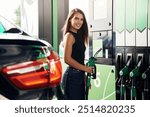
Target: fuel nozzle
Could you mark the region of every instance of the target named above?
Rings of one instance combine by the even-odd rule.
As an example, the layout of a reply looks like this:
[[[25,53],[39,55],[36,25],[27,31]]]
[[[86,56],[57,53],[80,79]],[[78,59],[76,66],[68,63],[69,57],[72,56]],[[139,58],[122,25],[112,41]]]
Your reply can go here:
[[[126,85],[125,87],[126,81],[126,77],[128,76],[129,72],[129,66],[131,62],[132,57],[130,57],[132,56],[128,57],[127,62],[124,68],[121,69],[119,73],[121,79],[120,92],[120,97],[121,101],[122,99],[126,99]]]
[[[129,66],[131,62],[131,59],[133,58],[129,57],[126,64],[124,68],[120,70],[119,75],[122,76],[127,76],[129,73]]]
[[[149,91],[150,93],[149,88],[149,84],[150,70],[150,65],[149,68],[145,69],[147,70],[142,73],[142,78],[144,82],[144,84],[142,92],[142,99],[145,100],[149,100],[150,98]]]
[[[94,67],[93,68],[93,73],[88,73],[88,76],[92,78],[92,79],[96,79],[96,67],[95,62],[96,58],[93,57],[92,56],[86,64],[86,66]]]
[[[143,72],[142,75],[142,79],[146,79],[150,77],[150,65],[149,68],[145,69],[147,70]]]
[[[143,58],[140,56],[138,60],[138,63],[136,67],[135,66],[135,70],[134,68],[130,73],[130,77],[132,78],[139,77],[137,76],[141,75],[140,70],[141,64],[142,66]]]
[[[138,56],[138,62],[136,67],[131,71],[129,75],[130,75],[131,81],[132,82],[131,85],[131,100],[133,100],[137,99],[137,82],[136,78],[140,76],[141,75],[140,71],[140,67],[141,67],[143,61],[143,57],[142,56]]]
[[[93,73],[87,73],[86,83],[86,87],[85,96],[86,100],[88,100],[88,96],[90,85],[91,78],[92,79],[96,79],[96,67],[95,63],[97,54],[103,49],[101,47],[95,54],[94,56],[89,58],[89,60],[86,64],[86,66],[94,67],[93,68]]]
[[[94,56],[89,58],[89,60],[86,64],[86,66],[94,67],[93,68],[93,73],[89,73],[86,75],[92,78],[92,79],[96,79],[96,68],[95,61],[97,60],[96,57],[98,53],[103,49],[101,47],[95,54]]]
[[[87,61],[86,66],[91,66],[92,68],[95,64],[95,62],[96,58],[92,57],[90,57],[88,63]]]

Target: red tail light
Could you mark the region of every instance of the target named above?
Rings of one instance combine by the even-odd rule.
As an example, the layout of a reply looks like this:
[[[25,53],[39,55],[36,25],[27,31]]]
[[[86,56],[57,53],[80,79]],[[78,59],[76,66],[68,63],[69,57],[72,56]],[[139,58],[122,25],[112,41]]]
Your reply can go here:
[[[62,74],[62,70],[61,63],[58,56],[57,55],[53,50],[48,58],[42,58],[35,61],[33,61],[25,62],[5,67],[1,70],[3,74],[7,76],[8,80],[12,82],[14,85],[20,89],[26,90],[27,89],[39,88],[44,87],[55,86],[59,84],[61,80]]]
[[[62,72],[62,68],[59,56],[58,55],[55,51],[52,51],[49,57],[50,61],[50,85],[53,86],[57,85],[61,82]]]
[[[45,87],[49,85],[48,83],[49,77],[49,71],[46,69],[50,68],[48,67],[49,65],[47,61],[46,63],[44,59],[40,61],[31,61],[18,64],[10,66],[8,66],[3,69],[2,68],[2,73],[4,73],[10,81],[20,89],[30,89],[34,88]]]

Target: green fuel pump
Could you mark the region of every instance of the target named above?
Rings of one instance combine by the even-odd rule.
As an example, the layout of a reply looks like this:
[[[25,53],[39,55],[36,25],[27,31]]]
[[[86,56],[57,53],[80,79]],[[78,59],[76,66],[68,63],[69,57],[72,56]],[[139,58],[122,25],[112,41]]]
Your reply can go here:
[[[89,60],[86,64],[86,66],[94,67],[93,68],[93,73],[87,73],[86,80],[86,86],[85,95],[85,99],[88,100],[89,89],[91,84],[90,81],[91,83],[91,79],[96,79],[96,67],[95,63],[97,54],[103,49],[101,47],[94,55],[94,56],[89,58]]]
[[[121,79],[120,92],[120,100],[126,100],[126,85],[125,87],[126,83],[126,77],[128,77],[129,73],[129,66],[131,62],[131,59],[133,58],[130,57],[127,62],[127,63],[124,68],[120,70],[119,74]]]
[[[138,63],[136,67],[129,73],[131,74],[129,74],[132,81],[131,88],[131,100],[136,100],[137,99],[137,95],[136,84],[136,80],[138,79],[135,79],[141,75],[140,71],[140,67],[142,63],[142,58],[141,58]]]

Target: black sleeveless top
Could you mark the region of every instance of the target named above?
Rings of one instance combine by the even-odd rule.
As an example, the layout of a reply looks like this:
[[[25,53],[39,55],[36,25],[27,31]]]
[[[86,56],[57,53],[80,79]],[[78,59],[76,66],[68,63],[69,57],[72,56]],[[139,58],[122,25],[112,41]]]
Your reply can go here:
[[[73,59],[74,59],[81,64],[85,65],[84,64],[85,53],[85,49],[84,38],[82,37],[83,36],[78,33],[73,32],[69,31],[74,37],[75,39],[75,43],[73,44],[72,51],[72,55],[71,55]]]

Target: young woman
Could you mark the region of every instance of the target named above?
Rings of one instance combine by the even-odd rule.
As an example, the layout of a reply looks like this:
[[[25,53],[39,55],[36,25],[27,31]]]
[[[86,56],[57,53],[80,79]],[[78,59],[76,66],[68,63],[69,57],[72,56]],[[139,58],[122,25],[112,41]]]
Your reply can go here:
[[[64,89],[65,99],[70,100],[84,100],[85,98],[85,72],[90,73],[92,73],[92,67],[89,67],[84,65],[85,51],[86,47],[88,43],[88,28],[86,19],[84,14],[82,10],[75,8],[77,9],[74,9],[69,13],[64,26],[63,28],[64,40],[63,38],[64,52],[64,60],[67,65],[68,63],[68,67],[65,72],[63,78],[63,83]]]

